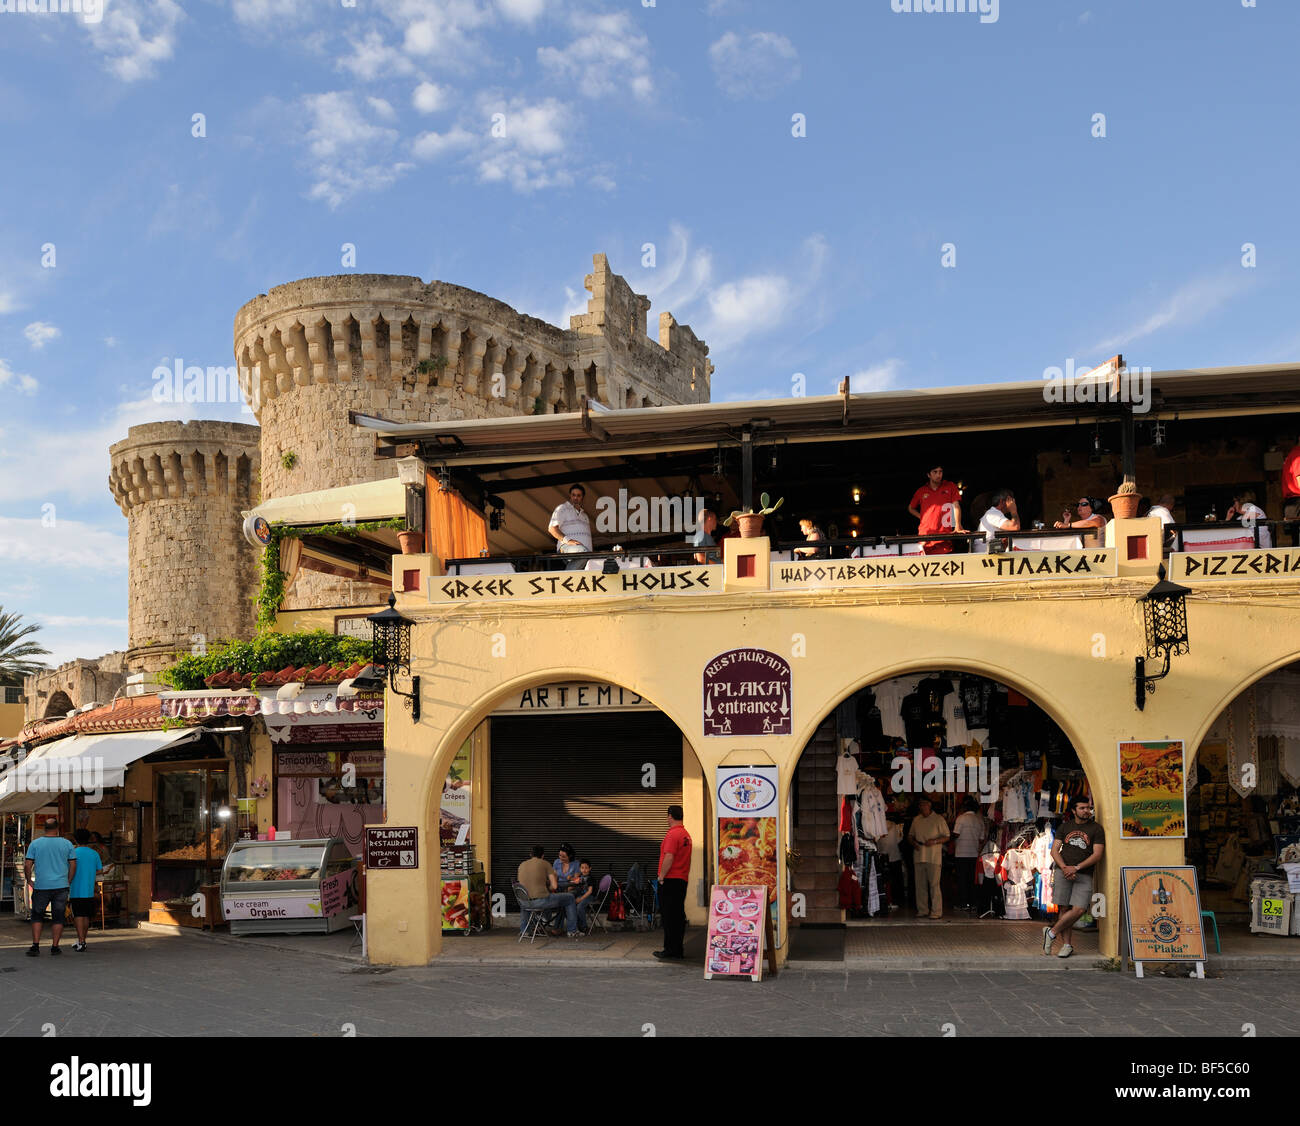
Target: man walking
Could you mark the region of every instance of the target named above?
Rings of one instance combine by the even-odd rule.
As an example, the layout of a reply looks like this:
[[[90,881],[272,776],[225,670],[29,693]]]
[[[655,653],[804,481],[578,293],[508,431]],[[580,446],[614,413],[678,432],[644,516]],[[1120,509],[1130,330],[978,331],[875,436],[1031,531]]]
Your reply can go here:
[[[683,824],[684,813],[681,805],[670,805],[667,811],[669,828],[662,842],[658,871],[660,905],[663,919],[664,950],[653,952],[653,956],[662,961],[682,960],[685,956],[683,946],[686,923],[685,902],[693,843]]]
[[[909,834],[914,850],[914,880],[916,892],[916,906],[918,918],[941,919],[943,910],[941,884],[943,845],[949,839],[950,833],[945,817],[933,811],[929,797],[921,797],[918,802],[919,815],[912,821]]]
[[[58,834],[58,817],[49,816],[44,823],[44,836],[34,840],[28,846],[24,863],[24,875],[31,889],[31,920],[33,943],[26,954],[37,957],[46,908],[51,909],[52,935],[51,955],[61,955],[60,943],[71,882],[77,868],[72,843]]]
[[[104,868],[99,853],[90,845],[91,835],[88,830],[79,827],[74,834],[77,846],[73,854],[75,873],[70,882],[69,896],[72,907],[77,940],[73,950],[80,953],[86,950],[89,925],[94,912],[96,875]]]
[[[517,882],[525,888],[528,898],[526,905],[521,905],[521,934],[527,932],[532,912],[536,910],[546,911],[554,909],[564,909],[567,935],[571,938],[580,938],[574,895],[570,892],[559,892],[556,870],[544,860],[545,850],[541,844],[532,848],[532,857],[521,864],[517,871]],[[549,933],[554,937],[559,937],[559,928],[550,928]]]
[[[1065,910],[1054,926],[1043,929],[1043,953],[1051,955],[1053,941],[1059,936],[1066,941],[1056,957],[1067,958],[1073,954],[1070,931],[1090,906],[1094,883],[1092,871],[1103,855],[1105,836],[1102,826],[1094,820],[1091,799],[1077,796],[1069,805],[1075,821],[1062,826],[1053,844],[1052,855],[1055,865],[1053,892],[1055,902]]]

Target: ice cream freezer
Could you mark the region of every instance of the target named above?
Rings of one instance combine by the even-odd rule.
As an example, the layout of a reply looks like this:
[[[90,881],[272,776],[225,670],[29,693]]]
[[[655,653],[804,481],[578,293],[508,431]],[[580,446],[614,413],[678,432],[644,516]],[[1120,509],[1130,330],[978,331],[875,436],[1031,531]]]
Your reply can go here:
[[[346,844],[338,837],[323,839],[280,840],[270,841],[245,840],[234,843],[222,868],[221,891],[223,913],[233,935],[267,933],[328,933],[351,926],[350,916],[359,912],[356,862]]]

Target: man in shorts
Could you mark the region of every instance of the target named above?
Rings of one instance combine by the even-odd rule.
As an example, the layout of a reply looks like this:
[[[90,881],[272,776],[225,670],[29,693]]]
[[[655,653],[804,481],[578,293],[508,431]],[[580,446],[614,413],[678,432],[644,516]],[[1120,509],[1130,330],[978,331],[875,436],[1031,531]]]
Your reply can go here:
[[[28,845],[24,865],[25,876],[31,889],[31,920],[33,943],[26,954],[37,957],[46,908],[52,911],[52,955],[61,955],[60,943],[71,882],[75,874],[74,845],[58,834],[59,823],[57,817],[50,816],[44,821],[44,836],[34,840]]]
[[[1052,849],[1052,857],[1055,863],[1053,890],[1055,902],[1064,910],[1056,925],[1043,929],[1043,950],[1045,955],[1051,955],[1053,941],[1058,937],[1065,939],[1057,958],[1069,958],[1074,951],[1070,942],[1070,931],[1090,906],[1094,883],[1093,870],[1099,862],[1104,850],[1105,835],[1102,826],[1094,820],[1091,799],[1077,796],[1069,803],[1074,820],[1063,824],[1055,839]]]
[[[78,846],[74,852],[75,873],[70,884],[70,900],[73,912],[77,941],[74,947],[74,952],[84,952],[91,918],[94,914],[96,877],[103,867],[99,853],[90,845],[91,835],[85,828],[79,828],[73,833]]]

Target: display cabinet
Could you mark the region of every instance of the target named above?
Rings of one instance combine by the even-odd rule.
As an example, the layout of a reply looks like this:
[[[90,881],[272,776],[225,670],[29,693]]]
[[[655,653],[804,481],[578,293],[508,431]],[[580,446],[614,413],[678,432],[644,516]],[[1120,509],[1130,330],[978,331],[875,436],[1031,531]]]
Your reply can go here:
[[[222,908],[232,934],[332,932],[350,926],[350,916],[359,912],[356,862],[341,837],[315,839],[235,842],[227,856],[221,879]]]

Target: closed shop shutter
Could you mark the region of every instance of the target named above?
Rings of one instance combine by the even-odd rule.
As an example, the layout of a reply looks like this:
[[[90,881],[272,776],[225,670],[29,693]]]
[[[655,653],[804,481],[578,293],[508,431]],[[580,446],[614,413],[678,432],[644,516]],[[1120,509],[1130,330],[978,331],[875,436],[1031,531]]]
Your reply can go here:
[[[682,802],[682,736],[674,724],[663,714],[627,712],[593,716],[494,717],[491,721],[491,821],[493,889],[505,892],[510,911],[517,910],[510,888],[519,864],[531,855],[532,845],[544,844],[548,861],[555,861],[559,844],[566,841],[574,847],[576,860],[589,859],[598,876],[612,871],[621,882],[633,862],[639,863],[648,880],[655,876],[668,805]],[[644,764],[654,764],[656,786],[643,788]]]

